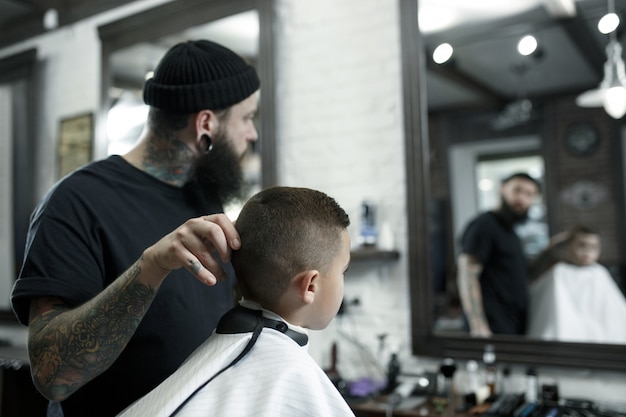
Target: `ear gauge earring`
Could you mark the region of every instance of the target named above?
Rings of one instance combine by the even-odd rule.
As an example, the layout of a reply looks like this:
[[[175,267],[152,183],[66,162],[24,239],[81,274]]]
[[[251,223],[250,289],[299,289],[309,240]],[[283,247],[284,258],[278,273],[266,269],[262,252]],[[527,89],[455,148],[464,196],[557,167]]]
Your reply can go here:
[[[213,146],[212,141],[209,135],[207,134],[205,134],[201,136],[201,140],[204,140],[206,143],[206,147],[204,153],[207,154],[211,151]]]

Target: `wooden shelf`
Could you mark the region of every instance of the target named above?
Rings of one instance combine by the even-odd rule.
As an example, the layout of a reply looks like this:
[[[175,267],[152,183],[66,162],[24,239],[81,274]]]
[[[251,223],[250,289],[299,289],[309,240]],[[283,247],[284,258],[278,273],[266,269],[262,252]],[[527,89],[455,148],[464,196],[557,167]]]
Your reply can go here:
[[[399,259],[400,253],[396,250],[381,250],[375,247],[364,247],[360,248],[356,248],[351,251],[351,261],[393,261]]]

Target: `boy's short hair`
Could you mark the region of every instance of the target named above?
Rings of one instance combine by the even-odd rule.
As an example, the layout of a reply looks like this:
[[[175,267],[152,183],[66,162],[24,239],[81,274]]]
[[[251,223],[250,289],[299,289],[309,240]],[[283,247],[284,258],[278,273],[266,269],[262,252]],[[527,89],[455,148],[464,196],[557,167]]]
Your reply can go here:
[[[582,235],[599,235],[599,233],[595,230],[585,225],[580,224],[576,224],[570,231],[570,234],[568,240],[567,238],[567,243],[570,243],[574,241],[576,237],[578,237]]]
[[[341,232],[350,225],[349,217],[333,198],[319,191],[305,188],[283,187],[270,187],[256,194],[245,204],[235,224],[241,239],[241,249],[233,251],[231,261],[242,293],[245,298],[253,300],[268,308],[274,307],[287,288],[291,279],[299,272],[315,269],[323,273],[330,265],[341,246]]]

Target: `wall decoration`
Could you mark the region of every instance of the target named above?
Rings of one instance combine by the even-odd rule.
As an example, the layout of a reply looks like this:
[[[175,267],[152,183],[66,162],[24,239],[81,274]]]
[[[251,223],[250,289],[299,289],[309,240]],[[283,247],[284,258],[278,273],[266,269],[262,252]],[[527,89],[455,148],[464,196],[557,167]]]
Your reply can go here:
[[[573,183],[562,190],[560,196],[561,200],[567,204],[582,211],[585,211],[593,209],[606,200],[608,196],[608,191],[604,185],[584,180]]]
[[[59,178],[64,176],[78,168],[92,161],[92,153],[94,132],[93,113],[88,113],[81,115],[72,117],[61,120],[60,127],[58,150],[58,172]]]
[[[572,156],[583,157],[591,155],[597,150],[600,144],[600,137],[597,130],[593,124],[588,122],[580,122],[572,124],[568,127],[565,138],[565,145],[567,150]]]

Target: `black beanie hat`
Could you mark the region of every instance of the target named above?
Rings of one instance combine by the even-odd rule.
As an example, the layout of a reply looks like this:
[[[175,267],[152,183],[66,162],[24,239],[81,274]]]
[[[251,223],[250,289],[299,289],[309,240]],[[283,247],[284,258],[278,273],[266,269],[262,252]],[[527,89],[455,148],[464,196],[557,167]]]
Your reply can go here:
[[[144,102],[149,105],[168,112],[179,114],[194,113],[204,109],[219,110],[229,107],[240,102],[259,89],[260,82],[255,69],[234,52],[216,43],[206,40],[197,40],[177,44],[166,53],[158,64],[153,77],[145,82],[143,93]]]

